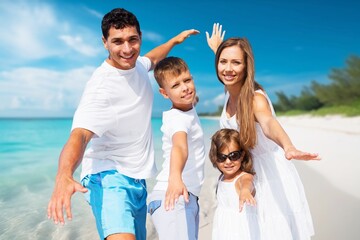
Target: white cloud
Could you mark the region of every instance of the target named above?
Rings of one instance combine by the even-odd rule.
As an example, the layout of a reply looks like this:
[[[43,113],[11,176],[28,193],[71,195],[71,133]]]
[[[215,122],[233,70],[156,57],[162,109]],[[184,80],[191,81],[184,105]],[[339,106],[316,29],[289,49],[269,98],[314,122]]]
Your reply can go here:
[[[62,57],[67,54],[73,57],[74,51],[82,54],[86,56],[93,56],[97,53],[102,50],[96,41],[97,37],[91,30],[85,28],[79,24],[75,24],[67,20],[61,19],[62,15],[57,15],[57,11],[52,4],[35,1],[34,2],[20,1],[14,1],[9,2],[7,1],[0,3],[0,22],[5,23],[0,34],[0,46],[2,54],[2,58],[6,58],[9,63],[13,62],[19,64],[29,61],[43,59],[51,57]],[[72,36],[74,32],[77,36]],[[87,39],[86,43],[83,39]]]
[[[150,41],[156,44],[162,43],[164,41],[164,37],[161,35],[157,33],[151,31],[143,30],[142,31],[142,37],[143,41]]]
[[[5,72],[0,72],[0,116],[4,117],[9,112],[16,112],[21,115],[21,112],[27,112],[33,110],[41,112],[46,116],[46,111],[55,112],[59,115],[63,115],[71,110],[74,110],[78,104],[85,85],[94,70],[94,67],[82,67],[84,68],[73,69],[66,71],[58,71],[36,68],[21,68]]]
[[[102,20],[104,14],[101,13],[93,9],[87,8],[89,7],[84,6],[83,8],[92,15],[101,20]]]
[[[100,50],[99,48],[95,48],[86,44],[81,36],[74,36],[66,35],[63,35],[59,36],[59,38],[64,41],[66,45],[67,45],[75,51],[82,54],[82,55],[89,56],[96,56],[98,53],[99,55]]]
[[[219,94],[214,98],[212,99],[208,99],[204,101],[204,106],[220,106],[224,104],[225,98],[225,94],[223,93]]]

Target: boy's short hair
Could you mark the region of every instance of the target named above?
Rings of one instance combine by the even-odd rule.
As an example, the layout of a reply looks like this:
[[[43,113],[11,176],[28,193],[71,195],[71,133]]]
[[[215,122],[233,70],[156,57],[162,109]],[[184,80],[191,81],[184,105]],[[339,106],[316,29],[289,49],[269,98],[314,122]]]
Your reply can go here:
[[[139,35],[141,36],[140,25],[135,15],[125,9],[121,8],[115,8],[108,13],[104,15],[101,25],[103,37],[107,39],[109,35],[109,31],[112,26],[116,29],[122,29],[128,27],[135,27]]]
[[[189,71],[189,69],[185,61],[180,58],[176,57],[167,57],[160,61],[156,66],[154,70],[154,76],[159,86],[159,87],[163,87],[163,84],[167,77],[171,76],[176,77],[180,75],[184,72]]]

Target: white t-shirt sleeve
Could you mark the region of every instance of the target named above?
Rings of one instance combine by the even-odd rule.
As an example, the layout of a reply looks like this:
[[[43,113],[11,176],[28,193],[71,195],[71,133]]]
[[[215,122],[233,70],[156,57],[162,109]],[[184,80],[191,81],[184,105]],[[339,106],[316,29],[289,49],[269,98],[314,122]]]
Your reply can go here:
[[[148,72],[150,71],[152,65],[151,61],[148,57],[142,56],[143,57],[138,57],[138,61],[143,65]]]
[[[190,127],[189,128],[189,123],[186,119],[175,114],[170,118],[166,119],[166,123],[167,132],[170,138],[171,139],[174,134],[178,132],[184,132],[188,134]]]
[[[72,129],[77,128],[83,128],[91,131],[99,137],[100,137],[109,129],[116,124],[116,116],[112,108],[105,90],[104,92],[102,89],[98,89],[86,88],[83,95],[80,103],[75,113],[73,121]]]

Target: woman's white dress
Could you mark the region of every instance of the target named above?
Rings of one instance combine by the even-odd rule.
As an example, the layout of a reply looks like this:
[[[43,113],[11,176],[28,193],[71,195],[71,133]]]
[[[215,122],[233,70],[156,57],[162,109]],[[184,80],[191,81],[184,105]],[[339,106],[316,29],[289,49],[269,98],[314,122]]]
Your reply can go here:
[[[302,240],[309,239],[314,234],[313,223],[302,183],[293,162],[286,159],[282,148],[264,135],[260,125],[256,122],[257,144],[251,152],[253,156],[254,164],[254,169],[256,173],[254,182],[256,190],[257,214],[262,240]],[[227,92],[224,107],[220,120],[220,128],[226,128],[239,129],[237,124],[235,115],[228,119],[226,113],[226,107],[229,96]],[[256,90],[267,98],[274,116],[275,114],[270,100],[262,90]]]
[[[217,191],[217,200],[218,204],[214,216],[213,225],[212,240],[259,240],[259,230],[258,223],[255,206],[244,205],[243,211],[239,212],[239,196],[236,191],[235,186],[237,179],[246,173],[243,172],[231,182],[224,182],[222,174],[218,182]]]

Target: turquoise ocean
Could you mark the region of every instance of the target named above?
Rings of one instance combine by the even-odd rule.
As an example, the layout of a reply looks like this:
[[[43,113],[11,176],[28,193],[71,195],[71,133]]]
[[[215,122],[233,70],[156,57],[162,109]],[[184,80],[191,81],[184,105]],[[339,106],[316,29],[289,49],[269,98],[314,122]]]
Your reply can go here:
[[[69,135],[72,121],[71,119],[0,119],[0,239],[31,239],[38,240],[61,239],[66,240],[85,239],[92,240],[99,239],[97,234],[94,220],[90,208],[84,199],[81,193],[76,193],[72,199],[73,221],[67,221],[64,226],[58,225],[47,219],[46,208],[52,192],[57,168],[59,154]],[[162,134],[160,130],[161,118],[153,118],[152,123],[155,143],[156,163],[159,170],[162,161],[161,138]],[[218,119],[200,118],[205,137],[205,144],[209,147],[210,137],[219,127]],[[148,189],[151,190],[154,180],[148,179]],[[75,178],[79,179],[79,167],[75,174]]]

